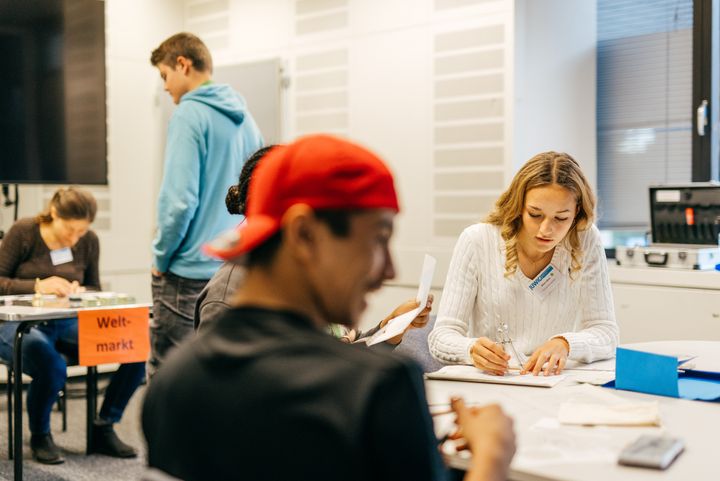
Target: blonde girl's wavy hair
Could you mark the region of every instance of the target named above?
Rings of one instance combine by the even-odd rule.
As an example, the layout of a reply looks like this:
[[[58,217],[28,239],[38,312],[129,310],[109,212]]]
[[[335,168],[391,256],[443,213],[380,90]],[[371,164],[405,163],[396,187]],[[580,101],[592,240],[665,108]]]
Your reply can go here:
[[[579,233],[589,227],[593,221],[596,200],[591,188],[578,163],[569,154],[550,151],[535,155],[518,171],[507,190],[496,201],[494,209],[488,216],[485,221],[500,228],[501,235],[505,242],[506,251],[505,276],[508,277],[516,272],[518,264],[517,239],[522,225],[522,218],[527,192],[535,188],[553,185],[559,185],[573,193],[576,199],[577,212],[570,229],[562,242],[571,251],[571,260],[570,273],[571,277],[581,269],[582,252],[580,246]]]

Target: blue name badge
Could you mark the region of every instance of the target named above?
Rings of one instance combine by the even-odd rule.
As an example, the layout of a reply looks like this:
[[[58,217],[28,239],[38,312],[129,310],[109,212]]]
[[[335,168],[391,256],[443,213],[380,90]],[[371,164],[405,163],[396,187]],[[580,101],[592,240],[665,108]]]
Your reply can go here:
[[[535,295],[543,299],[557,281],[557,276],[558,270],[550,263],[540,274],[528,284],[528,289]]]
[[[51,261],[54,266],[55,266],[71,262],[73,261],[73,257],[71,249],[68,247],[63,248],[50,251]]]

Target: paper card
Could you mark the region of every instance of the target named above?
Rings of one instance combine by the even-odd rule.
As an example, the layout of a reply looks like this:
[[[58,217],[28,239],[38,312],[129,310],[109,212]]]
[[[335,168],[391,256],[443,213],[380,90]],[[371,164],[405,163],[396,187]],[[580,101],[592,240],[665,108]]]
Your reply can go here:
[[[85,366],[92,366],[109,363],[125,363],[147,361],[150,349],[149,334],[149,307],[143,307],[126,308],[92,309],[78,311],[79,364]]]
[[[390,320],[386,325],[367,340],[367,345],[370,346],[392,338],[404,332],[406,328],[410,325],[415,318],[426,306],[431,287],[433,277],[436,264],[436,258],[426,254],[424,258],[416,300],[420,303],[417,308],[405,313]]]
[[[616,355],[616,374],[615,387],[618,389],[634,391],[673,397],[679,397],[678,384],[678,359],[674,357],[638,351],[622,348],[617,348]]]
[[[54,266],[55,266],[71,262],[73,261],[73,257],[71,249],[68,247],[63,248],[50,251],[51,261]]]
[[[550,292],[558,279],[557,274],[559,271],[554,265],[550,264],[534,279],[528,284],[528,289],[534,294],[541,299],[545,298],[548,292]]]
[[[428,254],[425,254],[419,284],[418,293],[415,300],[420,303],[420,306],[424,308],[428,298],[436,265],[436,259]]]

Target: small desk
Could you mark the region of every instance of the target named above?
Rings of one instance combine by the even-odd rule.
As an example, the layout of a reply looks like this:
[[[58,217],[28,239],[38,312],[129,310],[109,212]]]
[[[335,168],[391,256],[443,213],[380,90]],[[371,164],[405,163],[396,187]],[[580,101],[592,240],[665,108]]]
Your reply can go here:
[[[620,449],[638,435],[638,430],[655,428],[620,428],[559,426],[556,431],[544,421],[557,418],[558,406],[571,394],[575,383],[571,372],[567,372],[568,378],[553,389],[478,383],[429,380],[425,382],[430,405],[447,403],[451,395],[462,395],[470,403],[498,403],[509,416],[513,417],[516,434],[517,452],[511,466],[509,479],[517,481],[578,480],[594,481],[619,480],[655,481],[716,479],[720,470],[720,457],[716,442],[720,434],[720,404],[684,400],[619,390],[609,391],[618,396],[632,400],[655,400],[659,403],[663,427],[667,434],[683,438],[686,451],[665,471],[620,466],[615,462]],[[720,342],[690,341],[664,342],[629,344],[622,347],[668,354],[698,355],[695,368],[720,371]],[[582,454],[574,459],[550,459],[548,446],[554,443],[566,443],[568,450]],[[470,459],[459,455],[445,457],[449,465],[457,469],[468,470]],[[583,446],[589,456],[582,461]],[[553,433],[544,438],[542,433]]]
[[[19,481],[23,479],[23,429],[22,418],[23,414],[22,393],[22,342],[24,336],[32,326],[42,322],[59,319],[76,318],[80,310],[105,309],[139,307],[150,307],[150,304],[133,304],[129,305],[117,305],[83,308],[38,308],[26,306],[8,306],[0,305],[0,322],[18,322],[13,349],[13,365],[16,381],[16,387],[14,392],[13,431],[14,480]],[[96,416],[97,378],[97,370],[95,366],[88,366],[86,379],[87,389],[87,406],[86,449],[89,455],[92,440],[92,428]]]

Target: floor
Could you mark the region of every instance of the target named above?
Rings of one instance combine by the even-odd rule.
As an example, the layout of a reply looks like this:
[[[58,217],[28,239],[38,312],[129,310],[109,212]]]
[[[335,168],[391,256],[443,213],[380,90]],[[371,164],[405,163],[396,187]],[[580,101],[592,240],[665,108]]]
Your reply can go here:
[[[122,440],[138,449],[140,456],[134,459],[117,459],[101,455],[85,455],[85,408],[84,379],[76,379],[69,384],[68,410],[67,415],[68,423],[67,432],[62,432],[62,417],[59,411],[54,411],[51,419],[53,436],[56,443],[63,451],[66,460],[64,464],[50,466],[40,464],[32,460],[29,445],[29,431],[27,427],[27,415],[23,417],[25,427],[24,432],[24,480],[50,481],[71,480],[75,481],[96,480],[131,480],[136,481],[140,478],[145,466],[145,448],[141,430],[140,419],[141,405],[145,387],[141,387],[132,398],[122,421],[116,425],[116,431]],[[13,461],[8,460],[8,443],[7,406],[4,383],[0,388],[0,446],[0,480],[13,480]],[[99,384],[101,390],[108,381],[102,378]],[[98,397],[98,406],[102,401],[102,396]]]

